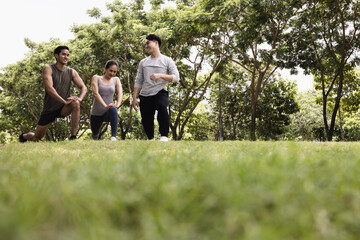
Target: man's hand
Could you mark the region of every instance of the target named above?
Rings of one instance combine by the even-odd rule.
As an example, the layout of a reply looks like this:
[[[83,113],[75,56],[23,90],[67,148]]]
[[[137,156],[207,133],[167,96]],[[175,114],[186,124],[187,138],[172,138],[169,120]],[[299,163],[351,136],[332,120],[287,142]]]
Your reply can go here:
[[[153,73],[155,74],[151,74],[150,79],[154,81],[160,79],[162,74]]]
[[[137,110],[139,106],[139,104],[136,98],[134,98],[132,102],[132,105],[135,111],[137,111]]]
[[[82,99],[76,96],[69,96],[71,97],[67,98],[67,100],[65,100],[64,104],[66,105],[70,104],[74,101],[78,101],[81,102],[82,100]]]
[[[66,100],[70,101],[69,100],[73,101],[77,101],[81,102],[83,100],[77,96],[71,96]]]
[[[173,78],[173,75],[169,75],[165,74],[153,73],[155,74],[151,74],[150,79],[154,81],[159,80],[157,79],[162,79],[168,81],[168,82],[172,82]]]

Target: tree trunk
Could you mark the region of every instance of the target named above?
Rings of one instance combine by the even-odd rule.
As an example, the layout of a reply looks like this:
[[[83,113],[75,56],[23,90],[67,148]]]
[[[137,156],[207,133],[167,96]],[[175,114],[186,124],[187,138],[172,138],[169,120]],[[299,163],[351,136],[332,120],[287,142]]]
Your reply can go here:
[[[218,116],[219,120],[219,139],[217,140],[222,141],[223,141],[223,132],[222,115],[222,106],[221,89],[221,76],[219,79],[219,118]]]
[[[256,105],[255,88],[255,77],[253,73],[252,79],[253,77],[250,88],[251,90],[251,115],[250,132],[250,139],[253,141],[257,140],[256,139]]]
[[[343,124],[341,114],[341,107],[339,107],[339,112],[338,110],[339,114],[340,129],[340,131],[341,141],[345,141],[343,126]]]
[[[332,135],[330,139],[330,133],[328,124],[327,119],[327,98],[325,94],[323,94],[323,118],[325,129],[326,135],[326,139],[329,141],[333,140],[332,139]]]
[[[261,86],[265,75],[265,71],[259,71],[259,75],[256,82],[256,88],[255,85],[255,70],[253,73],[253,79],[251,85],[251,115],[250,134],[250,138],[252,141],[256,141],[256,112],[258,100],[262,88]]]
[[[250,134],[250,138],[252,141],[256,141],[256,104],[252,96],[251,111],[251,117]]]
[[[344,69],[343,66],[342,66],[339,71],[340,73],[339,85],[337,90],[337,94],[333,111],[331,121],[328,138],[328,141],[332,141],[334,131],[335,127],[336,116],[339,109],[341,99],[342,95],[342,89],[343,85],[344,73],[343,74]]]

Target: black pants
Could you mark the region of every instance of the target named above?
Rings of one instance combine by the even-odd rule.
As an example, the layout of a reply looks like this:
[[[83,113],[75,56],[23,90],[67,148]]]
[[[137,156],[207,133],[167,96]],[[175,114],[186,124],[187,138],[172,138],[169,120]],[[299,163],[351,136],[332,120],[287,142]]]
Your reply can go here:
[[[111,128],[111,135],[112,137],[116,137],[117,133],[118,121],[118,113],[117,108],[113,107],[110,107],[105,113],[105,114],[101,116],[97,116],[91,115],[90,118],[91,127],[92,133],[92,137],[94,140],[98,140],[99,138],[102,123],[105,122],[110,122]]]
[[[160,90],[156,95],[152,96],[139,96],[140,100],[140,110],[142,119],[142,123],[143,127],[148,139],[154,139],[154,119],[155,111],[158,110],[157,118],[159,125],[159,131],[162,136],[168,136],[169,130],[169,119],[170,121],[168,110],[168,92],[164,90]]]

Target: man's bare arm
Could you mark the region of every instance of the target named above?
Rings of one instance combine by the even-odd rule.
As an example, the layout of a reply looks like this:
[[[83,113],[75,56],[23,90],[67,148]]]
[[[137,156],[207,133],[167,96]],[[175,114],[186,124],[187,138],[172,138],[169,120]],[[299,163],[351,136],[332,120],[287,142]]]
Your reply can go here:
[[[75,84],[79,89],[80,91],[80,95],[79,97],[73,96],[68,99],[70,99],[75,100],[76,98],[80,101],[82,101],[84,98],[87,92],[87,88],[84,83],[83,81],[77,72],[73,68],[72,74],[73,80]]]

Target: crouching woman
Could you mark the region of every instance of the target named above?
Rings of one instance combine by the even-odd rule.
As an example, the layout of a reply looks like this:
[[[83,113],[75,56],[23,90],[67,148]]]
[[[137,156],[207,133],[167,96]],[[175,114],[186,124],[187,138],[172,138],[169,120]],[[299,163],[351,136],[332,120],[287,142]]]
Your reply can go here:
[[[118,63],[113,60],[108,60],[105,66],[104,72],[102,76],[94,75],[92,78],[91,85],[93,93],[94,98],[91,110],[90,123],[91,124],[92,138],[95,140],[99,140],[101,128],[103,122],[110,122],[111,128],[111,140],[116,141],[117,130],[118,124],[118,109],[121,104],[123,95],[121,83],[119,78],[115,76],[117,72],[118,68]],[[116,91],[117,99],[115,103],[114,100],[115,91]]]

